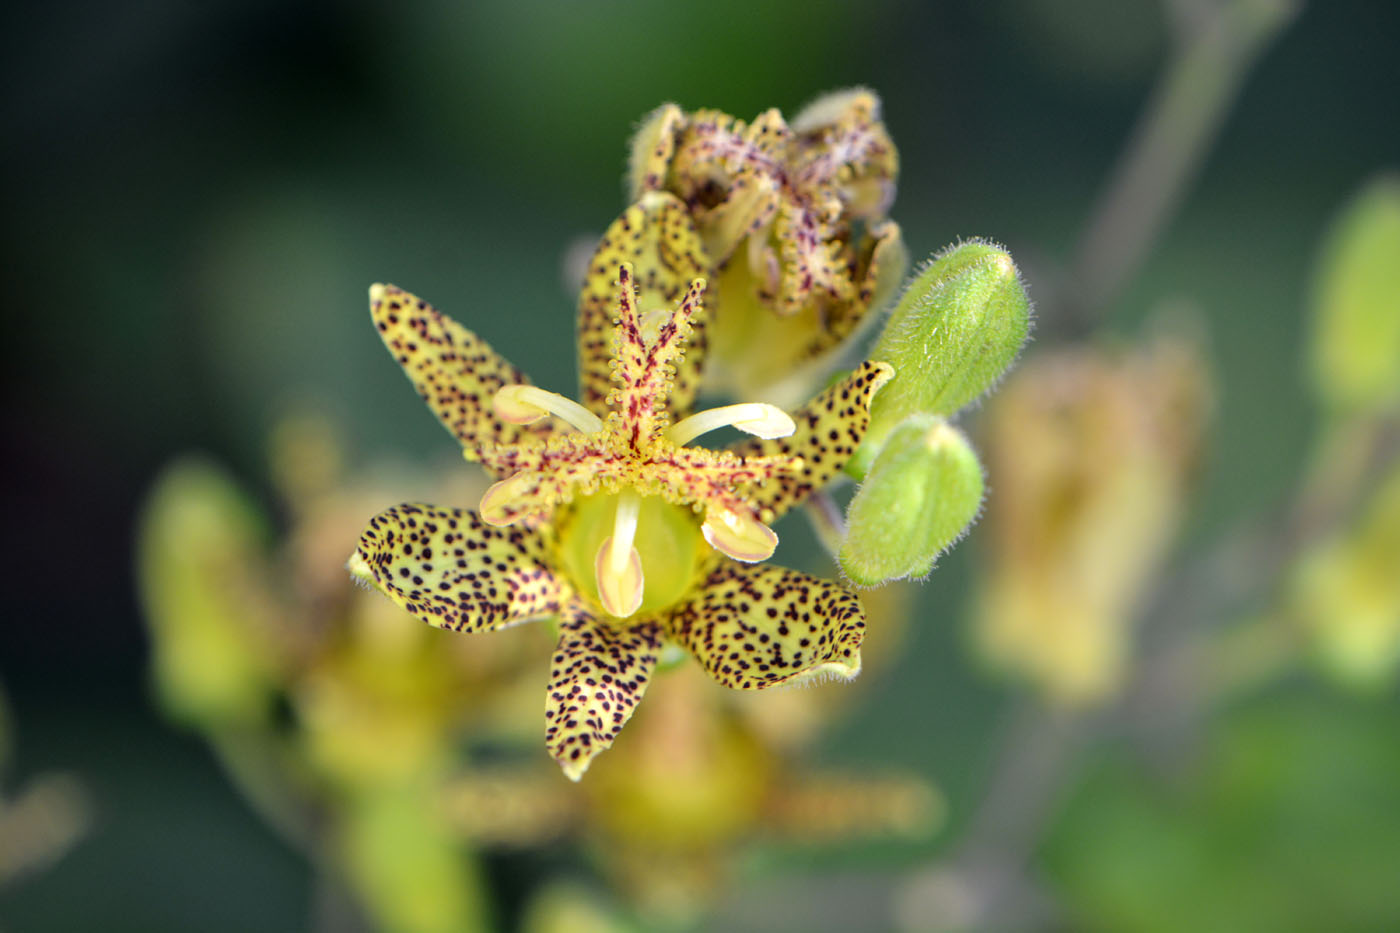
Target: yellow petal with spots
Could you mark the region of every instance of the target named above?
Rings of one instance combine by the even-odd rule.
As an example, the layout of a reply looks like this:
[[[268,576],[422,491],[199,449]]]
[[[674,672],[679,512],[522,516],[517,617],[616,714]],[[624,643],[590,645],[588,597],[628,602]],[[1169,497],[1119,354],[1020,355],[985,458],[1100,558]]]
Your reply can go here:
[[[603,235],[589,265],[579,304],[579,337],[581,400],[585,406],[601,415],[606,414],[606,400],[614,385],[611,375],[618,267],[625,262],[634,269],[637,309],[642,319],[657,309],[671,309],[684,296],[694,280],[705,275],[709,265],[695,227],[685,205],[673,195],[650,190],[613,222]],[[687,412],[693,402],[706,347],[704,314],[692,320],[685,360],[678,362],[669,410]]]
[[[638,200],[645,191],[663,189],[674,153],[677,134],[684,125],[685,115],[676,104],[666,103],[655,109],[642,120],[631,142],[629,157],[628,185],[631,200]]]
[[[672,637],[685,646],[718,683],[736,689],[757,689],[823,676],[850,679],[860,672],[860,647],[865,633],[864,612],[856,595],[843,587],[794,570],[768,565],[725,562],[704,580],[695,599],[676,612],[669,622]]]
[[[371,520],[348,564],[352,574],[377,588],[423,622],[441,628],[470,633],[496,630],[559,610],[572,591],[550,570],[545,543],[536,531],[490,527],[473,511],[407,504],[386,510]]]
[[[781,260],[782,278],[774,309],[780,315],[794,314],[814,303],[839,306],[850,302],[855,293],[849,274],[845,253],[847,245],[834,236],[819,212],[800,202],[788,201],[783,204],[774,225]]]
[[[763,456],[799,457],[803,465],[801,471],[781,475],[758,486],[746,500],[763,514],[770,509],[775,519],[807,497],[813,490],[823,487],[839,472],[861,442],[869,425],[869,408],[874,395],[893,375],[892,367],[882,362],[865,362],[844,379],[826,390],[792,415],[797,429],[790,437],[775,439],[754,439],[734,445],[730,450],[746,459]]]
[[[662,643],[662,628],[654,620],[627,627],[601,622],[576,603],[571,605],[561,614],[559,639],[552,660],[545,715],[547,748],[571,780],[578,781],[596,755],[610,747],[640,701],[656,666]]]
[[[392,285],[374,285],[370,290],[372,316],[381,338],[438,419],[459,440],[470,459],[476,459],[483,444],[515,444],[529,437],[548,438],[555,430],[547,420],[530,425],[511,424],[500,417],[492,406],[493,397],[503,386],[529,383],[528,378],[476,335],[419,298]]]

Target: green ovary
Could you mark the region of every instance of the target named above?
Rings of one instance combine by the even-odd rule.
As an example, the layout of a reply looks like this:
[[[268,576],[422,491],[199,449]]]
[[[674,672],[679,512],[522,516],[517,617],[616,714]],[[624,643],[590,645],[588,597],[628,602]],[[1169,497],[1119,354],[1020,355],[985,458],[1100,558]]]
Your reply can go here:
[[[675,605],[684,597],[694,581],[707,548],[694,515],[691,511],[656,497],[643,497],[641,503],[634,545],[641,557],[644,582],[642,604],[631,619],[640,619],[652,612]],[[560,525],[559,548],[560,560],[576,590],[597,604],[599,600],[595,570],[595,563],[599,549],[613,532],[619,494],[600,494],[578,499]]]

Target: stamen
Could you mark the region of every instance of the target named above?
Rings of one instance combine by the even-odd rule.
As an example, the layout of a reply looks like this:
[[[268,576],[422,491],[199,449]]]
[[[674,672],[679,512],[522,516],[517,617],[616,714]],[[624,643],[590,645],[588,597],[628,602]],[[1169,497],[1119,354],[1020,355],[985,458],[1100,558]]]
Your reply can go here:
[[[682,445],[707,432],[730,425],[748,433],[767,439],[786,437],[794,433],[796,427],[791,417],[781,409],[767,403],[740,403],[699,412],[684,419],[669,428],[668,436],[673,443]]]
[[[618,618],[628,618],[640,608],[644,590],[644,578],[640,555],[634,544],[641,501],[637,493],[625,492],[620,495],[616,513],[613,534],[602,542],[595,561],[595,574],[600,600],[607,611]]]
[[[615,573],[621,573],[625,568],[629,553],[633,547],[641,505],[641,499],[635,492],[625,491],[620,495],[617,507],[609,563],[610,569]]]
[[[719,508],[707,511],[701,530],[707,542],[717,550],[736,560],[751,563],[767,560],[773,554],[778,542],[777,534],[747,511],[742,514],[728,508]]]
[[[535,478],[530,474],[523,471],[490,486],[482,496],[478,510],[482,520],[491,525],[504,526],[512,524],[525,516],[528,510],[520,507],[517,500],[533,491],[535,487]]]
[[[497,414],[505,421],[516,424],[530,424],[548,415],[555,415],[584,433],[597,433],[604,427],[601,419],[577,402],[561,395],[528,385],[507,385],[498,390],[493,399],[493,406]]]

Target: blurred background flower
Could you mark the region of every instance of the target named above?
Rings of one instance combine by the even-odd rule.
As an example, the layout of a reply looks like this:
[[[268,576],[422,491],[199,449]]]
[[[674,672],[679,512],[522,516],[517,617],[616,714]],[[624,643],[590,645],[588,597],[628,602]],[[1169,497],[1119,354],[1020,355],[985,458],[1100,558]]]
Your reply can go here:
[[[268,3],[11,5],[0,16],[14,40],[3,91],[5,242],[12,282],[4,416],[8,565],[20,571],[0,628],[0,663],[13,732],[5,800],[46,772],[74,773],[91,795],[90,831],[62,859],[12,882],[0,897],[0,925],[27,930],[288,929],[349,926],[341,894],[265,819],[208,734],[297,719],[302,779],[348,800],[407,760],[441,768],[437,740],[456,715],[489,717],[471,698],[497,676],[434,648],[452,636],[378,623],[373,594],[343,589],[343,542],[333,567],[311,556],[354,537],[369,510],[341,533],[284,504],[318,501],[267,473],[266,438],[298,399],[320,399],[345,433],[339,454],[310,453],[301,461],[345,478],[393,453],[422,465],[445,447],[364,323],[367,284],[399,280],[462,317],[549,390],[573,393],[573,346],[530,338],[573,318],[577,292],[558,283],[561,255],[617,215],[634,123],[664,101],[751,117],[774,105],[790,116],[825,89],[875,87],[899,158],[899,196],[890,211],[916,260],[966,236],[992,237],[1014,256],[1038,309],[1031,354],[1095,360],[1080,344],[1133,346],[1163,300],[1192,305],[1206,337],[1215,404],[1192,493],[1160,525],[1155,571],[1133,587],[1116,690],[1074,712],[1045,713],[1041,690],[986,676],[967,645],[975,589],[994,576],[1002,482],[989,461],[986,523],[908,593],[904,640],[872,623],[865,663],[887,644],[889,664],[826,712],[825,686],[772,697],[795,710],[706,714],[739,755],[756,740],[778,761],[713,787],[750,807],[742,855],[708,897],[709,925],[729,929],[990,928],[1156,929],[1172,923],[1232,930],[1395,926],[1397,728],[1389,581],[1394,422],[1381,336],[1371,312],[1319,310],[1374,286],[1329,285],[1324,233],[1400,150],[1385,88],[1400,82],[1393,48],[1400,12],[1385,4],[1201,0],[1063,3],[1009,0],[955,6],[776,2],[691,5],[367,3],[334,6]],[[572,846],[472,844],[456,867],[492,895],[500,928],[649,928],[613,890],[645,891],[636,869]],[[909,778],[939,789],[946,821],[932,836],[792,847],[765,828],[802,795],[757,794],[755,774],[786,775],[788,755],[774,737],[809,730],[800,754],[839,779]],[[192,629],[156,652],[136,600],[135,526],[158,473],[190,449],[223,466],[184,469],[184,483],[216,492],[170,518],[168,605],[199,571],[261,604],[235,621],[265,635],[244,641]],[[386,796],[356,822],[357,851],[387,858],[418,803]],[[800,520],[786,520],[780,563],[832,572]],[[617,840],[631,831],[598,808],[568,818],[582,837]],[[353,855],[349,831],[335,857],[343,872],[409,870]],[[338,620],[338,634],[296,633],[285,611]],[[961,423],[979,444],[997,431],[991,402]],[[373,695],[376,710],[416,709],[406,733],[360,704]],[[197,543],[227,555],[200,571]],[[1338,260],[1338,283],[1371,280]],[[373,754],[386,729],[400,758]],[[505,734],[479,753],[509,757]],[[380,508],[411,494],[399,478]],[[151,699],[196,730],[172,728]]]
[[[1037,354],[1015,372],[987,408],[988,470],[997,485],[979,543],[986,550],[975,616],[975,639],[989,662],[1028,679],[1053,702],[1073,705],[1100,701],[1122,684],[1131,655],[1132,626],[1187,511],[1188,482],[1197,468],[1210,400],[1210,380],[1198,349],[1186,339],[1161,336],[1144,346],[1114,352],[1084,348]]]
[[[0,851],[0,888],[7,887],[47,868],[62,857],[87,831],[91,813],[89,795],[76,778],[67,774],[44,773],[31,778],[26,786],[17,790],[9,786],[6,773],[13,753],[11,746],[11,726],[4,696],[0,693],[0,780],[6,780],[0,787],[0,841],[5,845]]]

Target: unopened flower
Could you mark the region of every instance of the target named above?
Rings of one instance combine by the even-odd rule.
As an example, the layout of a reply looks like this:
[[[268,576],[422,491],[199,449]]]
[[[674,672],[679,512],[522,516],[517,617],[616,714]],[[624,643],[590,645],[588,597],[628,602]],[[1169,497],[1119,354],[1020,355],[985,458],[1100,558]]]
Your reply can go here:
[[[951,417],[988,391],[1008,370],[1028,338],[1031,305],[1014,261],[1006,250],[986,241],[970,240],[947,248],[924,265],[905,289],[872,350],[872,357],[892,365],[896,375],[873,407],[870,432],[848,471],[862,477],[890,434],[910,416]]]
[[[953,545],[970,527],[982,504],[984,485],[981,463],[965,437],[943,419],[930,415],[915,415],[906,419],[891,435],[851,503],[847,513],[848,531],[838,557],[848,576],[859,585],[874,586],[897,578],[928,576],[940,554]]]
[[[583,404],[539,389],[476,336],[417,298],[389,285],[371,289],[373,316],[382,337],[439,419],[458,437],[467,456],[499,478],[474,510],[409,504],[390,509],[370,520],[349,568],[424,622],[463,632],[491,631],[542,616],[558,616],[559,632],[547,696],[546,745],[569,777],[578,780],[596,754],[609,747],[641,698],[667,640],[680,644],[720,683],[739,689],[756,689],[827,674],[847,679],[859,672],[864,615],[854,594],[835,584],[782,568],[759,565],[778,543],[770,524],[838,472],[866,430],[870,400],[890,374],[883,364],[866,363],[792,416],[757,402],[687,415],[704,342],[684,353],[701,311],[704,279],[692,280],[672,306],[651,304],[669,298],[665,274],[700,249],[673,200],[658,196],[627,211],[606,233],[585,289],[580,333]],[[687,445],[706,431],[731,424],[759,438],[721,452]],[[600,289],[599,276],[613,283],[614,314],[602,315],[589,297]],[[641,267],[607,262],[622,244],[635,244]],[[673,261],[655,261],[662,243]]]

